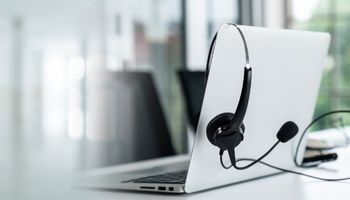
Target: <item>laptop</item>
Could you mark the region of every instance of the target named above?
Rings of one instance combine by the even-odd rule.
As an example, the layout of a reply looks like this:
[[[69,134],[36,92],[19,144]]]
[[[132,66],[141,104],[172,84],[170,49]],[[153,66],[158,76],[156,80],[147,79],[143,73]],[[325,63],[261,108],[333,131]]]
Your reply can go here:
[[[280,171],[258,164],[246,170],[225,169],[220,165],[218,148],[212,145],[208,140],[206,134],[206,128],[209,121],[218,114],[224,112],[234,112],[239,100],[243,78],[243,68],[245,64],[245,57],[241,39],[238,32],[234,27],[224,24],[218,34],[214,53],[211,64],[211,70],[208,78],[192,152],[188,155],[173,156],[127,164],[84,172],[76,184],[81,186],[104,189],[175,193],[190,193],[264,177],[280,173]],[[276,133],[284,122],[293,121],[299,126],[299,130],[303,130],[312,118],[321,79],[323,65],[327,53],[330,40],[330,36],[326,33],[273,29],[244,26],[239,26],[247,41],[253,74],[250,101],[244,121],[246,129],[244,135],[244,140],[236,149],[236,158],[259,158],[276,140]],[[299,139],[300,133],[292,141],[278,146],[264,161],[283,168],[291,169],[295,168],[292,157],[295,149],[295,142]],[[223,162],[229,165],[229,159],[225,157]],[[298,154],[303,156],[303,151]],[[302,156],[297,159],[301,161]]]

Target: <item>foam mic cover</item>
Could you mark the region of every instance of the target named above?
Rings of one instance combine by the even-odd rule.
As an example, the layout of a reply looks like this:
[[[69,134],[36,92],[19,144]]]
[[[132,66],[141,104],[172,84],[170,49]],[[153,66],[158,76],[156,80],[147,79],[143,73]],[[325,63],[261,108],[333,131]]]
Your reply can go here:
[[[283,143],[287,142],[291,139],[298,133],[299,129],[297,125],[293,122],[291,121],[287,121],[289,122],[284,123],[278,132],[277,135],[278,140]]]

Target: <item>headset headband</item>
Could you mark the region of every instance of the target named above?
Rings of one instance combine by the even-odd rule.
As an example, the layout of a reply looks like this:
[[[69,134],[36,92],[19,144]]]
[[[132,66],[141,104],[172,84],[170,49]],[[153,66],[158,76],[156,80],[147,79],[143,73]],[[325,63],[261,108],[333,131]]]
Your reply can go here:
[[[210,69],[210,67],[214,50],[215,50],[215,47],[217,36],[224,26],[225,25],[232,26],[236,28],[237,30],[238,31],[243,43],[245,56],[246,64],[245,68],[249,69],[251,68],[250,65],[250,61],[248,47],[245,36],[244,35],[240,28],[235,24],[229,23],[222,25],[217,31],[214,36],[210,46],[209,53],[206,64],[206,80],[207,80]]]

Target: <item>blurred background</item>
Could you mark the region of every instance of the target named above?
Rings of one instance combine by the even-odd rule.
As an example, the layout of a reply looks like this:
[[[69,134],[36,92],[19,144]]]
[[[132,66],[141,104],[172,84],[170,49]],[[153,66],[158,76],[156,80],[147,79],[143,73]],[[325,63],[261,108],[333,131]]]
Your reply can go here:
[[[285,28],[329,32],[332,36],[330,53],[325,64],[315,115],[331,110],[350,108],[350,2],[345,0],[186,0],[63,0],[59,1],[49,0],[0,0],[0,120],[1,124],[0,145],[0,193],[9,195],[13,199],[20,199],[14,191],[14,186],[30,184],[33,179],[39,183],[30,187],[43,187],[46,183],[44,174],[50,174],[52,169],[63,174],[72,170],[78,171],[189,152],[196,124],[193,118],[199,110],[204,89],[204,80],[203,73],[210,41],[220,25],[227,22],[248,25],[276,28]],[[316,125],[314,129],[324,129],[338,123],[345,125],[350,123],[350,116],[334,116],[331,123],[324,121]],[[27,193],[35,196],[30,188],[23,187],[23,194]]]

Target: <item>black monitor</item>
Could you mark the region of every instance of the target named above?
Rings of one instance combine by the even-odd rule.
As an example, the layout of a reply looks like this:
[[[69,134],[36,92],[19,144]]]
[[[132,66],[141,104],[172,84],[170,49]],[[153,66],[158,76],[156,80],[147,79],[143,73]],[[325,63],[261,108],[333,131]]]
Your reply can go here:
[[[203,71],[195,71],[181,70],[178,72],[180,80],[186,103],[186,107],[187,113],[188,118],[192,127],[196,130],[198,124],[199,116],[202,105],[205,89],[205,72]]]
[[[89,84],[87,114],[87,134],[98,134],[99,140],[87,140],[85,147],[85,154],[87,154],[85,160],[86,165],[81,168],[92,168],[125,163],[172,155],[175,154],[172,143],[170,133],[168,126],[153,79],[151,74],[147,72],[107,72],[100,75],[95,75],[95,80],[89,80]]]

